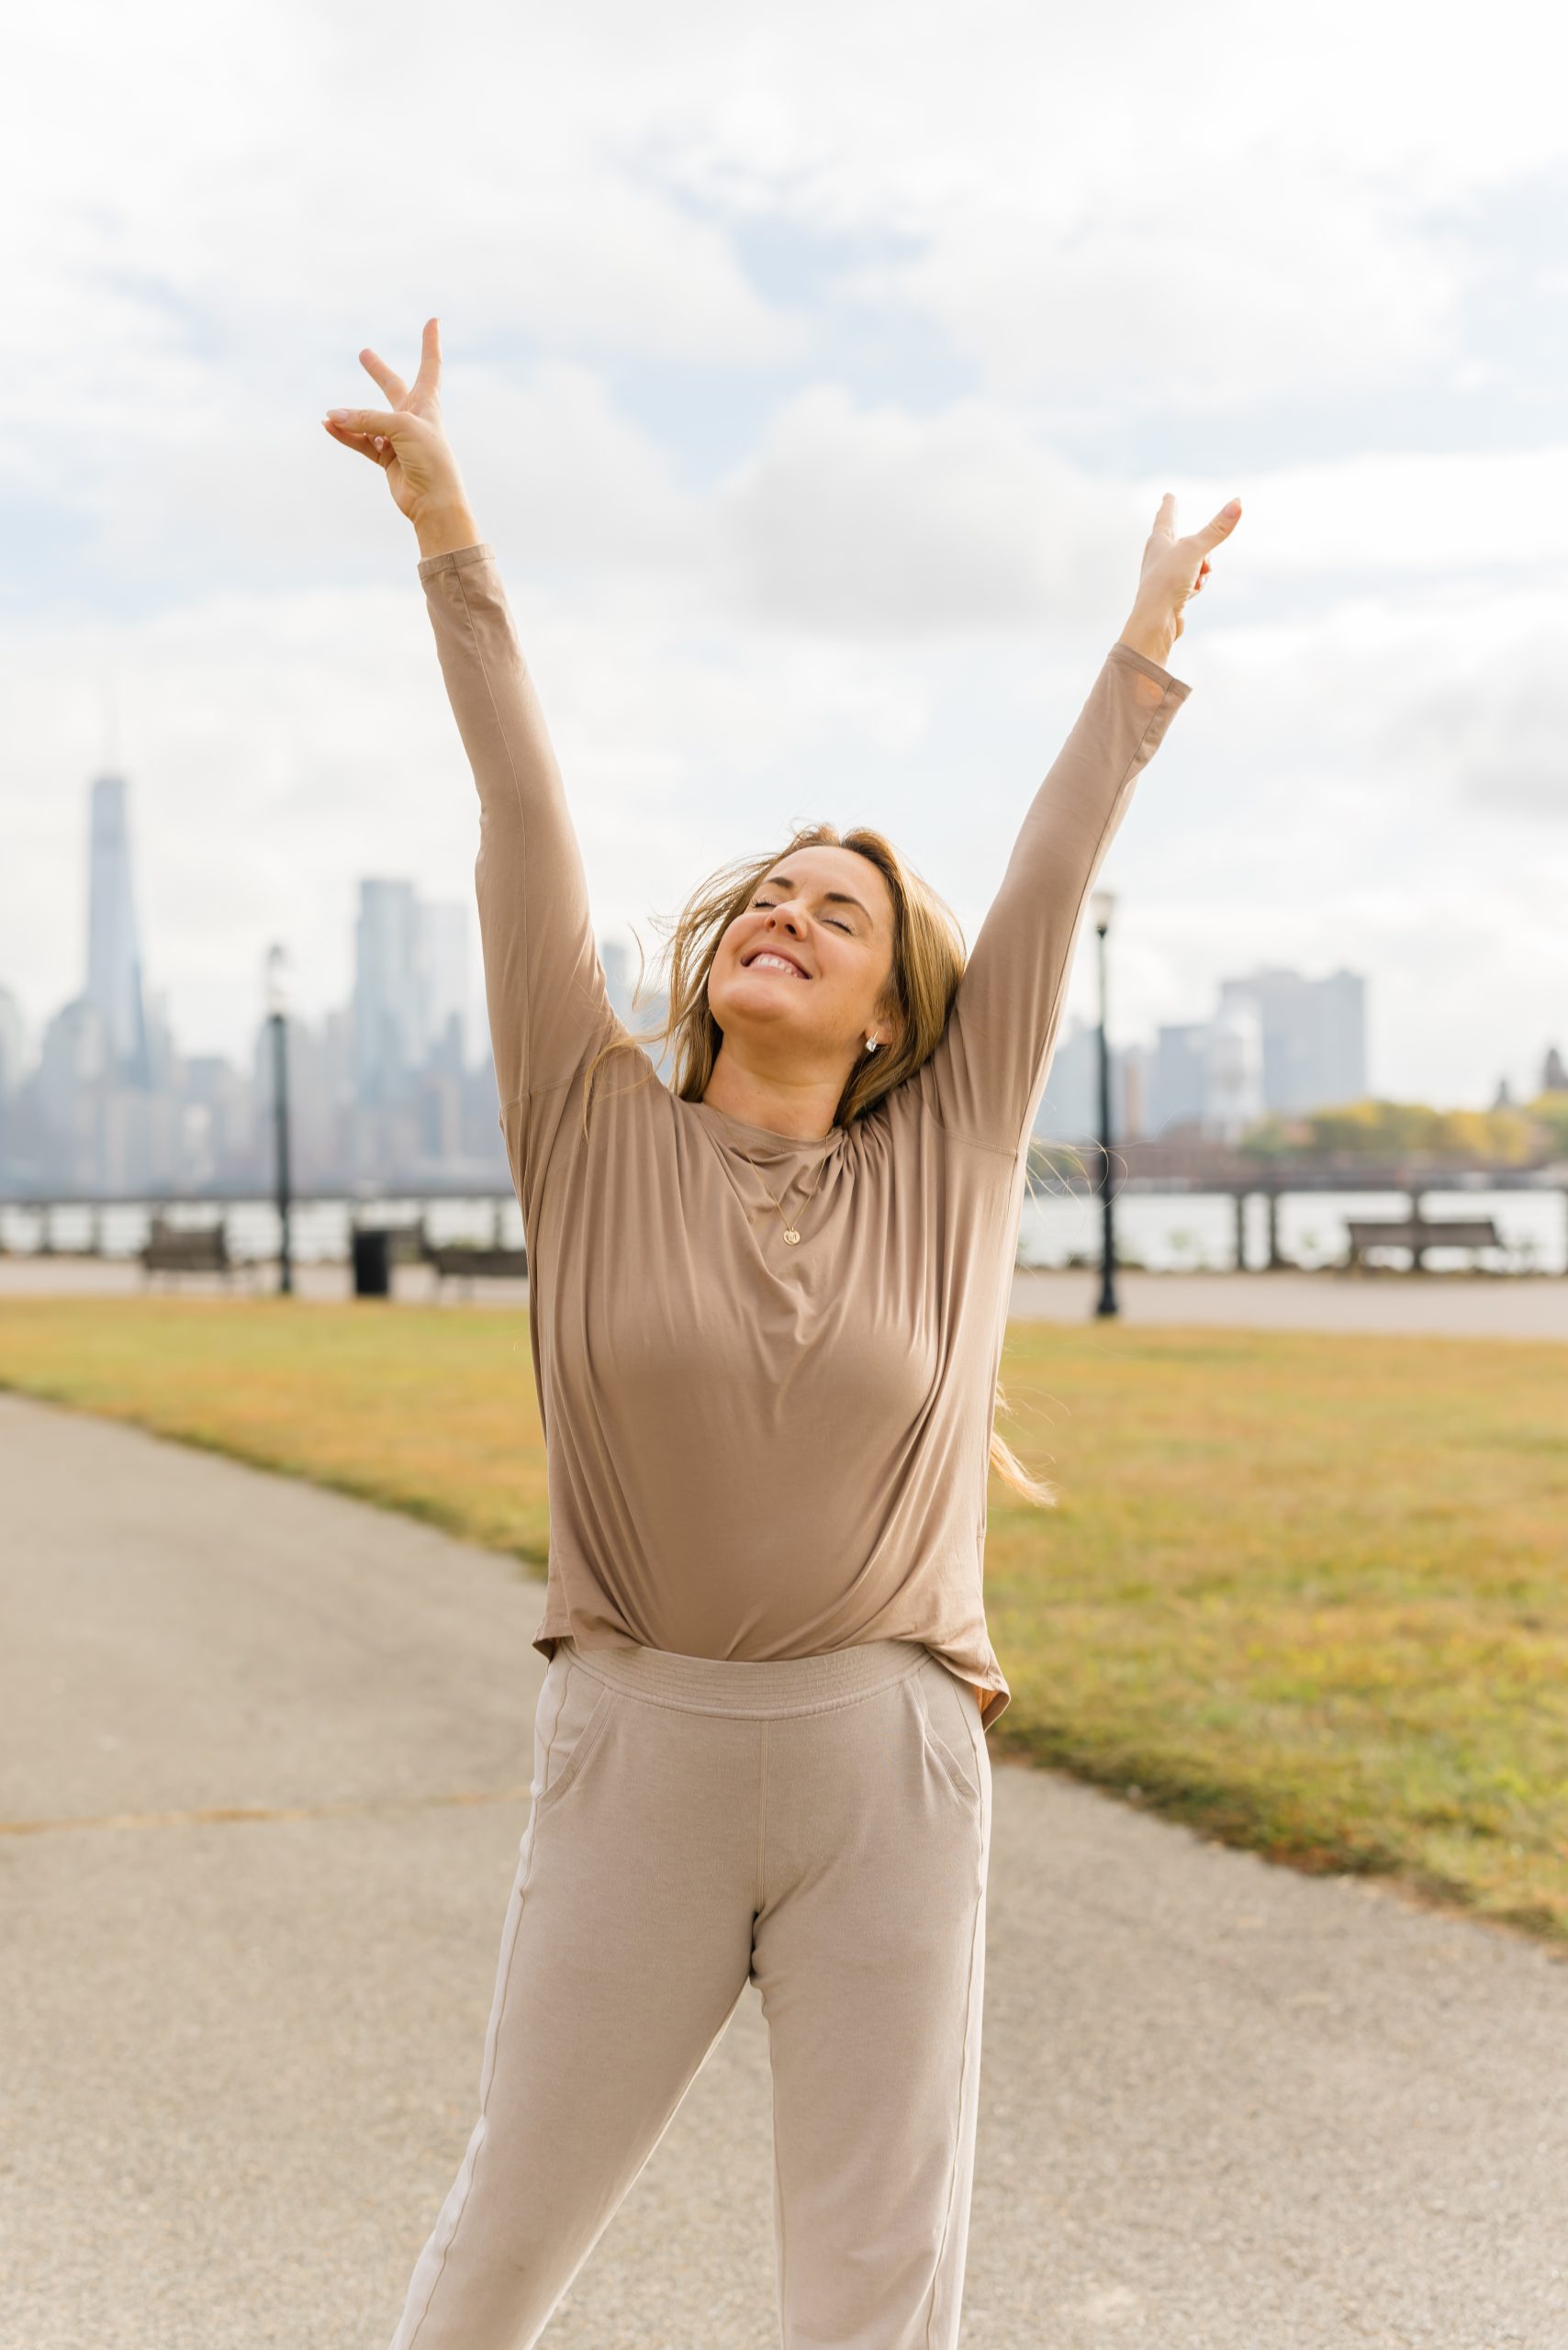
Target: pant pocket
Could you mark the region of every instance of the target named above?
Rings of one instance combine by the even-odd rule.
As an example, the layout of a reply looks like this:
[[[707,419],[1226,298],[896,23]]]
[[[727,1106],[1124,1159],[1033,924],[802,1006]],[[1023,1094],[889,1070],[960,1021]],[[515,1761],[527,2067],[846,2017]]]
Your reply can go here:
[[[545,1675],[535,1719],[533,1798],[535,1818],[553,1808],[578,1780],[607,1724],[615,1695],[612,1686],[587,1672],[566,1648],[555,1650]]]
[[[979,1799],[981,1790],[981,1772],[989,1767],[978,1707],[968,1689],[934,1656],[913,1674],[913,1686],[920,1711],[923,1738],[931,1755],[962,1797],[972,1802]]]

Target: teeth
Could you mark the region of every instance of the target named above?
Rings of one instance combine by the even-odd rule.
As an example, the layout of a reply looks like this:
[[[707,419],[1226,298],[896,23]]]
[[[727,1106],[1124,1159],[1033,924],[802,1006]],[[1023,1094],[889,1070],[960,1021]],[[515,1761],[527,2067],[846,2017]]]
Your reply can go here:
[[[798,977],[805,976],[784,958],[765,951],[754,957],[748,968],[756,968],[764,965],[786,970]]]

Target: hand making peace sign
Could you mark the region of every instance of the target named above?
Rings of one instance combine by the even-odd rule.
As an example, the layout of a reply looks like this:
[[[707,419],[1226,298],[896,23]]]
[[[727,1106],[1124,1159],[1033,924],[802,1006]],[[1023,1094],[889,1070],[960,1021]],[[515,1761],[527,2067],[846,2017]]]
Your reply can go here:
[[[424,325],[420,369],[411,388],[368,347],[359,352],[360,361],[393,404],[389,410],[330,409],[322,420],[325,429],[343,446],[355,449],[384,470],[393,499],[407,518],[416,522],[421,510],[466,507],[465,489],[442,423],[439,396],[441,357],[438,319],[432,318]]]

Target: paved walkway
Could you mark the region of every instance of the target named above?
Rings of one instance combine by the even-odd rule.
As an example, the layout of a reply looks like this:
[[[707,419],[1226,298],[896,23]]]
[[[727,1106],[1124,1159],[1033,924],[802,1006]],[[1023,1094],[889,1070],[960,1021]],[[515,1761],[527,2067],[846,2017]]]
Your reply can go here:
[[[1118,1274],[1116,1288],[1121,1320],[1129,1326],[1155,1324],[1551,1340],[1568,1345],[1568,1277],[1369,1274],[1279,1272],[1228,1274]],[[1082,1322],[1093,1317],[1101,1286],[1097,1271],[1018,1273],[1014,1280],[1011,1311],[1019,1317]]]
[[[510,1562],[343,1498],[53,1407],[0,1394],[0,2002],[7,2055],[0,2073],[0,2344],[19,2350],[385,2350],[411,2267],[471,2128],[501,1919],[526,1811],[541,1588]],[[1562,2350],[1568,2342],[1568,1964],[1533,1943],[1349,1880],[1314,1880],[1214,1845],[1065,1779],[997,1760],[982,2105],[964,2337],[966,2350]],[[550,2328],[550,2350],[767,2350],[774,2344],[767,2030],[750,1992]]]
[[[1568,1276],[1477,1276],[1381,1270],[1370,1273],[1121,1273],[1117,1286],[1122,1322],[1526,1338],[1568,1343]],[[6,1296],[172,1293],[167,1277],[159,1277],[150,1293],[135,1260],[30,1255],[0,1257],[0,1304]],[[1081,1323],[1093,1317],[1100,1284],[1097,1270],[1021,1272],[1014,1280],[1011,1311],[1019,1317]],[[392,1271],[394,1302],[526,1309],[526,1281],[482,1281],[469,1290],[453,1281],[442,1292],[428,1268],[409,1263]],[[296,1268],[296,1293],[308,1300],[347,1300],[353,1283],[347,1266],[310,1262]],[[276,1291],[276,1265],[236,1276],[229,1293],[237,1297]],[[172,1286],[186,1295],[223,1295],[219,1276],[184,1275]]]

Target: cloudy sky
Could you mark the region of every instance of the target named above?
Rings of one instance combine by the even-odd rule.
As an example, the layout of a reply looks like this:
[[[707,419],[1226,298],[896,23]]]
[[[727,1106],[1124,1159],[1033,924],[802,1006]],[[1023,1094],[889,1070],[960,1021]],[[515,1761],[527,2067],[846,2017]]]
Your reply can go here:
[[[10,20],[0,58],[6,363],[0,370],[0,979],[20,997],[31,1033],[84,980],[87,784],[108,759],[129,778],[145,960],[186,1050],[246,1050],[269,940],[287,943],[308,1015],[347,997],[357,877],[397,874],[471,906],[476,815],[403,520],[379,476],[322,431],[326,406],[381,400],[356,354],[367,343],[411,378],[426,317],[442,319],[445,414],[483,535],[496,544],[573,799],[600,931],[644,940],[709,868],[813,818],[886,828],[975,934],[1026,805],[1128,611],[1149,520],[1168,487],[1191,529],[1235,493],[1246,507],[1170,664],[1194,689],[1145,778],[1103,874],[1118,893],[1113,1029],[1125,1041],[1210,1012],[1216,979],[1267,961],[1367,974],[1374,1090],[1457,1104],[1532,1087],[1548,1043],[1568,1047],[1568,141],[1547,6],[1366,6],[1058,8],[1033,0],[798,0],[767,13],[695,0],[555,8],[57,4]],[[1070,1008],[1092,1012],[1090,957],[1081,955]]]

